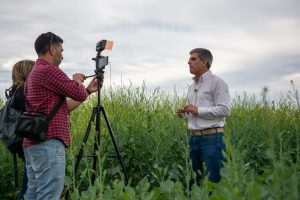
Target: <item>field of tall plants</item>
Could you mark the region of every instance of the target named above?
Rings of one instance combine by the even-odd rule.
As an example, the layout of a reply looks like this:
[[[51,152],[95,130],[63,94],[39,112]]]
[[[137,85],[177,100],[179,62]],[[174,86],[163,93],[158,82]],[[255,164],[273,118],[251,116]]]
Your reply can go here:
[[[193,185],[190,189],[189,180],[193,175],[189,158],[187,125],[185,121],[175,116],[175,110],[185,104],[185,94],[177,94],[176,90],[167,93],[158,89],[148,91],[145,85],[139,87],[117,87],[112,90],[102,90],[101,103],[105,108],[129,178],[129,183],[125,184],[124,176],[104,120],[101,115],[101,133],[99,149],[96,153],[98,164],[95,171],[93,170],[91,155],[93,155],[95,136],[95,128],[93,124],[77,173],[74,172],[74,164],[84,136],[93,108],[98,102],[95,93],[70,116],[72,141],[71,147],[67,149],[67,162],[64,195],[69,189],[71,199],[125,199],[129,200],[138,199],[142,200],[193,199],[226,199],[230,200],[253,199],[300,199],[300,111],[298,91],[294,88],[288,95],[275,102],[265,100],[268,94],[258,97],[245,95],[232,97],[231,114],[226,120],[225,139],[226,146],[224,167],[222,171],[222,178],[219,184],[210,183],[206,177],[200,186]],[[14,199],[17,193],[14,184],[12,155],[0,143],[0,199]],[[20,159],[18,163],[20,182],[23,164]],[[96,179],[93,185],[91,176],[96,172]]]

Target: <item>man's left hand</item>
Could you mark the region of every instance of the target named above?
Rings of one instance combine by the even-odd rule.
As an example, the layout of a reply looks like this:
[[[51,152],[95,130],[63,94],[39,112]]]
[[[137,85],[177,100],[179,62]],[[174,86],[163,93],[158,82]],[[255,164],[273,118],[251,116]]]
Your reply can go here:
[[[98,82],[95,76],[91,81],[87,87],[87,88],[91,94],[92,93],[93,93],[97,91],[98,89]],[[101,89],[103,85],[103,79],[101,79],[100,86]]]

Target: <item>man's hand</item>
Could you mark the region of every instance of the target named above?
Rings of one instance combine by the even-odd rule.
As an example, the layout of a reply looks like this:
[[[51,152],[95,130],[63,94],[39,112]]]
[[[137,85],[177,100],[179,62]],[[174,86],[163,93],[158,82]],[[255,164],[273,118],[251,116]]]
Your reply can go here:
[[[177,117],[181,118],[184,117],[185,111],[184,109],[177,109],[176,112]]]
[[[74,80],[80,83],[83,83],[85,79],[85,75],[81,73],[75,73],[75,75],[74,73],[72,77],[73,79]]]
[[[93,93],[97,91],[98,89],[98,81],[95,76],[91,81],[87,87],[87,90],[91,93]],[[100,88],[102,88],[103,84],[103,79],[101,79],[100,82]]]
[[[191,104],[187,105],[184,107],[185,112],[189,113],[198,114],[198,107],[195,106]]]

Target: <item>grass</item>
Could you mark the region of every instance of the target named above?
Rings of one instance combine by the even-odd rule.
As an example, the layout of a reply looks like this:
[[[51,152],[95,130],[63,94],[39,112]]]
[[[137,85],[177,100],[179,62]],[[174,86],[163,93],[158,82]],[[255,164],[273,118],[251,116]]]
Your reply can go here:
[[[188,140],[186,123],[175,116],[175,109],[184,105],[185,101],[182,95],[178,95],[174,92],[167,93],[157,89],[149,92],[144,85],[137,88],[131,87],[118,87],[113,90],[103,91],[101,101],[105,108],[125,165],[126,171],[130,180],[129,184],[125,185],[123,175],[118,160],[114,157],[115,153],[108,131],[101,115],[101,138],[100,149],[97,153],[99,164],[96,169],[96,182],[92,184],[91,177],[93,170],[91,159],[83,157],[80,163],[78,173],[74,174],[74,164],[93,108],[97,103],[97,99],[93,96],[70,116],[71,125],[72,145],[67,151],[67,167],[65,183],[65,188],[71,188],[71,199],[191,199],[299,199],[300,186],[299,143],[300,113],[299,102],[296,89],[292,90],[287,98],[283,98],[277,102],[267,102],[256,97],[238,96],[233,99],[231,116],[226,121],[225,139],[226,147],[224,167],[222,171],[222,181],[218,184],[214,184],[205,179],[200,187],[193,186],[191,190],[187,189],[189,180],[192,174],[188,154]],[[13,185],[12,157],[1,143],[0,150],[1,155],[0,160],[0,199],[6,199],[14,198],[16,194]],[[93,124],[84,153],[91,156],[94,142],[95,128]],[[21,172],[23,166],[21,161],[19,167]],[[214,192],[209,195],[210,191]]]

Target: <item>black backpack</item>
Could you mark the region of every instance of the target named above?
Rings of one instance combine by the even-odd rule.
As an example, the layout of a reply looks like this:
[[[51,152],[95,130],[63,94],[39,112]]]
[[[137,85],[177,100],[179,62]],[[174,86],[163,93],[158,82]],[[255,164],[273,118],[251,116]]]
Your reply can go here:
[[[15,99],[16,93],[16,89],[13,95],[13,96],[9,97],[2,108],[0,110],[0,138],[9,151],[13,154],[14,161],[14,165],[15,183],[17,188],[18,186],[17,171],[17,167],[16,154],[23,155],[23,151],[22,147],[23,139],[15,134],[14,131],[17,120],[22,114],[22,112],[12,107],[13,103]]]
[[[23,139],[15,134],[14,131],[17,119],[22,115],[22,112],[16,109],[11,106],[12,105],[15,98],[16,93],[17,89],[13,95],[13,96],[7,99],[3,108],[1,108],[0,113],[0,138],[7,148],[11,153],[23,153],[22,145]]]

